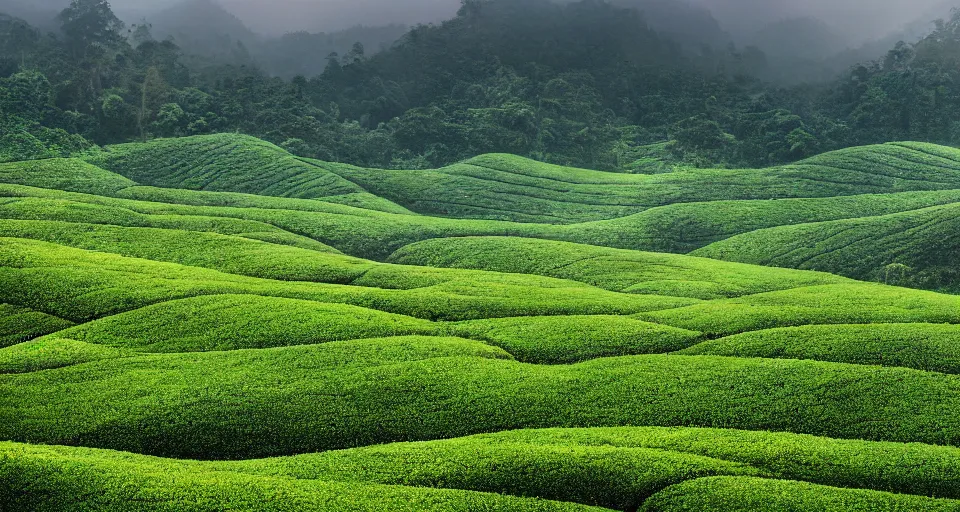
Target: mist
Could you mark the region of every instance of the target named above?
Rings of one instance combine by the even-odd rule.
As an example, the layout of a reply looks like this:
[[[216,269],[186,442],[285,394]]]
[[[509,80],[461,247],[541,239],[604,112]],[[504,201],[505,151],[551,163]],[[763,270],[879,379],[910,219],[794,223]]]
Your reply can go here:
[[[836,29],[845,32],[851,41],[863,41],[883,37],[915,21],[928,21],[946,14],[953,3],[942,0],[917,0],[910,2],[899,0],[809,0],[802,2],[787,0],[690,0],[690,3],[701,5],[711,11],[725,29],[734,34],[749,34],[767,24],[789,18],[816,18]],[[458,0],[221,0],[222,5],[235,14],[256,32],[273,35],[299,30],[318,31],[337,30],[356,25],[382,25],[392,23],[411,24],[436,22],[453,16],[460,4]],[[144,0],[116,0],[113,5],[121,10],[156,9],[160,6],[175,4],[177,0],[148,1]]]
[[[790,0],[674,0],[701,6],[709,10],[725,30],[741,40],[769,24],[791,18],[815,18],[843,34],[852,44],[886,36],[914,23],[931,21],[936,18],[945,16],[956,2],[952,0],[915,0],[911,2],[895,0],[808,0],[801,2]],[[216,0],[254,31],[267,36],[274,36],[293,31],[335,31],[358,25],[374,26],[394,23],[407,25],[436,22],[453,17],[459,6],[459,0]],[[115,0],[110,3],[122,18],[132,19],[169,8],[185,0]],[[37,9],[57,10],[68,4],[67,0],[0,0],[0,7],[6,3],[19,3]],[[641,5],[655,0],[620,0],[612,3]]]
[[[916,0],[909,2],[898,0],[808,0],[801,2],[778,0],[694,0],[694,2],[709,9],[725,28],[734,33],[748,34],[767,24],[790,18],[816,18],[839,31],[843,31],[851,41],[864,41],[883,37],[915,22],[927,22],[947,15],[955,2],[940,0]]]

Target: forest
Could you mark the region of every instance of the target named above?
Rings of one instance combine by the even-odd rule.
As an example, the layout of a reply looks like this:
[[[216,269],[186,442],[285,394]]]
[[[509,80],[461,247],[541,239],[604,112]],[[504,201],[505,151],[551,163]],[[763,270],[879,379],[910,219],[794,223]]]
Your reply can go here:
[[[382,51],[365,51],[363,43],[351,42],[347,51],[312,56],[317,74],[296,74],[305,68],[278,68],[276,56],[293,54],[291,38],[273,43],[263,66],[241,40],[203,56],[183,50],[175,38],[154,38],[150,21],[127,25],[120,21],[106,0],[76,0],[56,18],[60,30],[46,32],[12,16],[0,16],[0,119],[5,160],[72,154],[98,145],[231,131],[260,137],[301,156],[381,168],[424,168],[441,166],[484,153],[503,151],[557,164],[630,172],[657,172],[679,166],[757,167],[793,161],[825,151],[891,140],[921,140],[945,144],[960,144],[960,16],[937,22],[934,31],[915,43],[899,42],[878,59],[855,64],[827,82],[785,85],[759,79],[777,63],[756,46],[718,48],[653,31],[640,11],[595,0],[559,4],[546,0],[465,0],[455,18],[441,23],[415,26]],[[297,35],[309,49],[310,34]],[[196,50],[198,40],[179,39]]]

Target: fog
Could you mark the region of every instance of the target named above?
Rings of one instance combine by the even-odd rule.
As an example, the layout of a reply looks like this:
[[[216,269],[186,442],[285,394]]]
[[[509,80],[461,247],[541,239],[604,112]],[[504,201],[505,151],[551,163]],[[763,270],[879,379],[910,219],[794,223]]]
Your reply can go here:
[[[384,25],[392,23],[411,25],[418,23],[438,22],[453,17],[459,6],[459,1],[447,0],[277,0],[273,1],[253,0],[222,0],[222,4],[256,31],[267,34],[276,34],[296,30],[319,31],[333,31],[357,25]]]
[[[807,0],[800,2],[793,0],[690,0],[709,9],[730,33],[750,33],[766,24],[786,18],[807,17],[818,18],[836,29],[845,31],[852,40],[864,40],[884,36],[912,22],[945,15],[952,3],[939,0]],[[391,23],[414,24],[420,22],[433,22],[452,17],[459,5],[459,0],[220,0],[223,5],[256,31],[267,34],[274,34],[297,30],[335,30],[359,24],[376,25]],[[176,3],[176,0],[114,0],[113,5],[121,10],[142,9],[155,9],[160,5]]]
[[[765,25],[785,19],[807,17],[819,19],[835,30],[842,32],[851,43],[884,37],[907,26],[946,15],[958,0],[805,0],[685,0],[710,10],[726,31],[738,39],[762,29]],[[267,36],[302,30],[313,32],[338,30],[357,25],[413,24],[435,22],[454,16],[461,0],[216,0],[253,30]],[[185,0],[114,0],[110,3],[123,19],[132,20],[168,8]],[[69,0],[0,0],[0,6],[18,2],[35,8],[58,9],[67,4]],[[646,2],[663,0],[615,0],[615,3],[641,5]]]
[[[942,0],[826,0],[786,1],[782,0],[693,0],[699,4],[708,8],[727,30],[733,33],[749,33],[769,23],[788,18],[812,17],[823,21],[835,29],[844,31],[852,41],[880,38],[918,21],[930,21],[948,14],[951,6],[960,3]]]

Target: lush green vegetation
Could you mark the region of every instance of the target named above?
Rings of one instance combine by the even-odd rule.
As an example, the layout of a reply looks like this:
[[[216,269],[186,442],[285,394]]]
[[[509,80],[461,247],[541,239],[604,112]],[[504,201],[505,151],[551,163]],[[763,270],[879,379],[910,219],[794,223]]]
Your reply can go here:
[[[924,323],[956,323],[960,320],[959,297],[863,283],[814,286],[758,294],[737,298],[713,301],[701,304],[639,315],[644,319],[703,332],[710,336],[730,335],[755,330],[815,324]]]
[[[129,348],[147,352],[183,352],[267,347],[283,345],[307,345],[331,341],[433,333],[437,331],[430,322],[353,306],[281,298],[246,295],[213,295],[165,302],[126,313],[109,317],[59,332],[55,337],[120,348]]]
[[[411,486],[385,485],[347,481],[331,481],[272,477],[268,475],[249,475],[234,471],[206,470],[171,461],[90,451],[69,453],[53,448],[5,443],[0,450],[0,506],[14,510],[129,510],[144,503],[143,510],[222,510],[226,509],[283,511],[312,510],[376,511],[388,507],[394,510],[467,511],[482,510],[531,511],[539,512],[603,510],[579,505],[495,494]],[[28,494],[17,491],[25,487],[32,489]]]
[[[292,62],[276,62],[282,78],[270,78],[251,65],[262,55],[210,33],[200,39],[156,40],[148,22],[126,31],[104,0],[73,0],[49,35],[0,14],[0,510],[408,510],[413,511],[960,510],[960,297],[943,293],[960,290],[956,213],[960,211],[960,150],[938,144],[958,144],[960,13],[915,45],[899,45],[879,63],[857,66],[824,87],[776,88],[748,76],[765,74],[761,49],[692,50],[644,22],[631,3],[467,0],[454,20],[411,29],[398,44],[369,56],[359,44],[342,56],[311,56],[302,68],[324,61],[320,76],[289,78]],[[320,36],[284,37],[293,50]]]
[[[294,159],[280,149],[227,135],[230,153],[209,147],[217,138],[192,138],[110,148],[85,158],[6,164],[0,191],[0,335],[0,437],[13,442],[0,445],[0,506],[21,509],[121,509],[146,500],[155,509],[253,509],[265,503],[277,510],[368,510],[388,504],[420,510],[613,510],[782,509],[785,503],[812,510],[956,509],[959,440],[956,345],[960,298],[855,280],[829,274],[615,248],[664,243],[679,251],[744,231],[816,221],[856,222],[860,215],[916,215],[953,206],[957,192],[928,175],[931,191],[904,192],[894,170],[873,166],[878,182],[861,181],[848,191],[818,184],[819,198],[682,203],[664,195],[661,206],[607,220],[576,223],[576,207],[558,224],[426,216],[377,200],[338,205],[339,197],[249,182],[267,162],[225,164],[235,153],[269,151],[268,160],[330,173],[356,168]],[[524,179],[567,181],[617,193],[648,177],[553,167],[491,155],[475,161]],[[824,156],[789,170],[747,171],[788,187],[853,154],[863,163],[895,145]],[[222,184],[207,188],[189,178],[206,174]],[[950,156],[951,150],[923,147],[930,155]]]
[[[815,62],[783,55],[777,45],[736,47],[710,15],[691,14],[666,2],[550,2],[546,0],[469,0],[451,21],[414,27],[383,51],[363,47],[396,39],[397,27],[359,29],[355,41],[336,40],[346,35],[297,33],[265,44],[228,13],[215,6],[181,7],[184,26],[172,26],[162,13],[128,28],[116,17],[105,0],[75,0],[56,20],[46,19],[41,29],[6,14],[0,20],[0,127],[0,161],[67,156],[101,144],[141,141],[152,138],[232,132],[255,135],[308,157],[375,167],[439,167],[489,152],[507,152],[567,165],[656,173],[680,166],[766,166],[794,161],[827,150],[895,140],[922,140],[945,144],[957,144],[957,17],[949,19],[912,41],[830,59],[820,54]],[[782,27],[767,30],[796,46],[823,47],[825,38],[796,33],[787,19]],[[784,88],[757,80],[783,75],[826,82]]]
[[[686,354],[704,354],[741,357],[808,359],[869,365],[898,366],[953,374],[960,373],[960,330],[953,324],[905,324],[823,325],[816,325],[755,331],[701,343],[680,352]]]
[[[822,485],[858,486],[875,492],[845,493],[869,501],[873,497],[898,500],[905,504],[951,502],[904,495],[895,498],[875,490],[907,492],[946,498],[956,496],[956,449],[924,445],[835,440],[790,434],[698,429],[627,428],[524,430],[431,442],[402,443],[287,457],[231,462],[197,462],[155,458],[94,449],[35,446],[11,443],[0,444],[0,485],[9,488],[32,477],[40,484],[27,500],[75,499],[86,505],[108,499],[94,495],[81,499],[66,495],[74,489],[90,489],[87,474],[97,471],[109,475],[109,483],[128,483],[123,491],[113,486],[109,497],[121,503],[134,499],[132,482],[168,474],[189,475],[192,485],[188,487],[165,478],[147,489],[165,502],[185,495],[223,492],[240,483],[255,490],[280,485],[294,492],[270,505],[282,509],[304,493],[338,483],[375,489],[387,484],[397,492],[427,492],[426,488],[457,489],[521,496],[546,496],[569,502],[598,505],[618,510],[634,510],[653,494],[647,505],[694,498],[703,490],[686,497],[674,485],[682,481],[700,489],[701,478],[721,475],[740,483],[744,477],[753,477],[754,493],[764,495],[778,482],[755,477],[792,479],[822,484],[799,489],[842,494],[839,488],[822,489]],[[66,466],[74,469],[55,480],[60,487],[42,484]],[[257,499],[256,491],[249,490],[233,499]],[[813,472],[806,462],[816,460],[823,470]]]
[[[789,165],[760,170],[691,169],[652,175],[634,175],[571,170],[561,174],[557,167],[502,155],[490,155],[473,159],[439,170],[409,171],[386,171],[334,165],[329,168],[372,191],[418,212],[469,218],[486,218],[527,222],[570,223],[621,217],[661,205],[734,199],[741,200],[840,196],[881,192],[960,189],[960,152],[943,148],[952,158],[930,156],[921,149],[897,145],[861,147],[830,153]]]
[[[439,269],[431,276],[430,269],[421,269],[425,273],[409,277],[404,275],[404,267],[393,267],[393,272],[373,273],[363,279],[377,277],[376,286],[323,284],[310,282],[280,281],[234,275],[207,269],[126,257],[22,239],[0,238],[0,288],[9,302],[77,321],[88,320],[178,298],[229,293],[271,296],[350,304],[426,319],[461,320],[515,316],[580,314],[628,314],[695,303],[694,299],[661,296],[620,294],[569,281],[544,279],[534,276],[471,272],[451,274]],[[487,276],[487,283],[476,282],[472,277]]]
[[[642,511],[682,511],[695,509],[705,511],[837,511],[908,510],[941,511],[956,511],[960,505],[957,500],[946,500],[855,489],[843,489],[798,482],[752,478],[716,477],[689,481],[667,489],[654,496],[644,504]]]
[[[960,290],[960,276],[957,271],[958,241],[955,234],[960,221],[960,208],[953,204],[890,215],[780,227],[755,231],[717,242],[693,253],[708,257],[759,264],[825,271],[856,278],[914,287],[952,291]]]
[[[568,243],[509,237],[473,237],[430,240],[407,246],[392,255],[390,261],[405,264],[477,269],[548,276],[578,281],[613,291],[640,294],[647,293],[708,299],[739,296],[800,287],[850,282],[832,275],[776,269],[765,269],[685,256],[612,249]]]
[[[402,188],[357,179],[385,172],[295,158],[279,148],[241,136],[223,135],[114,146],[74,159],[37,160],[0,166],[0,438],[23,443],[0,447],[0,505],[23,509],[122,508],[140,499],[170,509],[252,508],[267,501],[278,510],[368,508],[381,503],[414,504],[417,510],[577,510],[592,506],[616,509],[778,509],[786,502],[810,509],[955,509],[958,444],[957,349],[960,300],[955,296],[855,281],[837,275],[619,248],[710,251],[772,232],[842,224],[869,240],[874,219],[910,219],[955,208],[950,149],[919,145],[884,145],[828,154],[792,166],[754,171],[694,170],[650,177],[555,167],[495,154],[436,171],[409,175],[409,184],[423,186],[431,172],[454,180],[428,193],[492,205],[511,195],[489,178],[514,186],[537,185],[545,202],[515,198],[516,215],[488,214],[465,207],[435,218]],[[712,201],[701,182],[714,179],[718,190],[754,199]],[[849,182],[839,187],[819,177],[838,166],[849,169]],[[152,459],[139,454],[201,459],[252,459],[226,463]],[[839,251],[835,261],[864,266],[870,257]],[[459,179],[475,179],[480,196],[469,198]],[[560,426],[563,430],[526,430],[462,438],[473,433]],[[639,204],[645,186],[653,203]],[[130,453],[91,451],[96,446]],[[89,448],[40,447],[37,443]]]
[[[669,352],[690,346],[700,339],[700,333],[641,321],[622,316],[568,316],[503,318],[468,321],[445,326],[446,332],[474,339],[479,339],[503,348],[521,361],[537,363],[573,363],[600,357]]]
[[[478,190],[489,190],[467,201],[489,204],[504,200],[518,204],[518,213],[482,212],[467,206],[456,207],[457,215],[526,220],[561,224],[528,223],[421,216],[380,201],[363,199],[368,191],[310,199],[284,198],[237,193],[149,187],[78,160],[49,160],[1,165],[7,184],[0,186],[0,195],[22,199],[5,201],[0,216],[13,219],[51,220],[210,231],[319,250],[319,242],[356,256],[382,260],[401,247],[424,239],[479,235],[522,236],[642,250],[685,252],[743,233],[766,228],[840,219],[858,223],[862,217],[900,213],[905,219],[924,214],[920,210],[940,205],[946,210],[959,199],[957,190],[920,191],[885,194],[863,194],[858,192],[908,188],[941,188],[960,185],[903,180],[880,176],[851,178],[865,189],[838,190],[834,184],[815,181],[834,162],[857,154],[859,168],[883,171],[868,160],[882,157],[902,146],[887,145],[826,155],[791,170],[716,171],[696,170],[687,172],[693,179],[675,184],[647,183],[649,191],[662,191],[664,186],[676,187],[674,196],[659,194],[649,200],[667,205],[650,208],[613,206],[605,214],[591,197],[578,197],[565,189],[548,192],[547,217],[530,197],[493,192],[500,185],[479,183]],[[340,173],[344,168],[377,176],[381,172],[319,162],[308,165],[275,147],[265,146],[245,136],[190,137],[103,151],[89,160],[101,163],[118,155],[153,155],[133,171],[118,170],[136,178],[171,186],[194,181],[201,183],[219,164],[237,170],[238,180],[216,175],[223,188],[252,189],[280,194],[292,193],[279,176],[257,182],[246,181],[260,166],[245,166],[231,160],[246,154],[259,155],[267,149],[277,162],[285,162],[311,176],[320,165]],[[630,197],[638,185],[661,177],[628,175],[554,167],[505,157],[490,156],[474,159],[507,168],[528,168],[526,173],[510,171],[522,179],[545,180],[567,171],[575,183],[562,185],[594,187],[594,196]],[[742,183],[744,195],[768,198],[740,201],[674,202],[707,199],[687,195],[701,194],[698,180],[712,180],[709,174],[732,175],[739,172],[746,176],[766,176],[770,183],[757,191]],[[812,183],[809,194],[823,197],[769,200],[781,196],[782,183]],[[429,194],[438,197],[456,197],[455,183]],[[626,216],[604,220],[575,223],[578,219],[622,214]],[[928,153],[952,154],[952,149],[923,146]],[[155,164],[165,159],[181,163],[182,170]],[[928,161],[921,170],[930,173],[942,168]],[[225,153],[215,141],[234,149]],[[411,178],[418,187],[427,182]],[[280,188],[270,191],[275,179]],[[54,189],[74,190],[75,194]]]
[[[189,138],[160,140],[147,144],[128,144],[109,147],[107,151],[95,154],[89,161],[103,168],[123,175],[142,185],[183,189],[249,193],[270,196],[301,198],[321,198],[327,201],[363,207],[369,209],[405,213],[404,209],[367,192],[358,186],[321,167],[297,158],[278,147],[255,138],[228,134]],[[223,169],[230,169],[231,173],[223,173]]]
[[[45,160],[19,162],[0,164],[0,176],[5,184],[24,184],[46,188],[106,195],[117,192],[136,183],[128,179],[77,159],[49,159]]]
[[[72,325],[69,321],[36,311],[7,304],[0,304],[0,348],[14,345],[41,335],[61,330]]]
[[[155,355],[108,359],[40,372],[0,376],[0,435],[11,440],[101,447],[166,456],[197,458],[243,458],[300,453],[397,441],[433,439],[515,428],[606,425],[684,425],[801,432],[835,437],[958,445],[956,377],[933,373],[816,362],[664,355],[605,358],[570,366],[536,366],[504,360],[484,344],[463,342],[462,352],[487,350],[488,355],[439,355],[435,339],[401,340],[393,354],[377,341],[332,343],[300,347],[189,354]],[[817,410],[815,415],[795,415],[796,410]]]

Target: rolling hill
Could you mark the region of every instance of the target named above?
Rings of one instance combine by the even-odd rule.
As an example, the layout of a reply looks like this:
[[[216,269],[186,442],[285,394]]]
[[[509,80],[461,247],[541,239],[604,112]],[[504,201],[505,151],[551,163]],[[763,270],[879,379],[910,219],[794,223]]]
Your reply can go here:
[[[0,164],[0,510],[493,510],[553,511],[810,510],[960,510],[960,296],[905,287],[954,289],[952,220],[960,202],[960,150],[908,142],[855,148],[772,169],[701,169],[651,175],[620,174],[552,166],[507,155],[485,155],[439,170],[376,170],[299,158],[261,140],[226,134],[110,146],[78,157]]]
[[[890,215],[778,227],[755,231],[720,241],[698,250],[695,254],[714,258],[776,266],[819,270],[862,279],[957,292],[959,255],[956,249],[960,210],[953,204]]]

